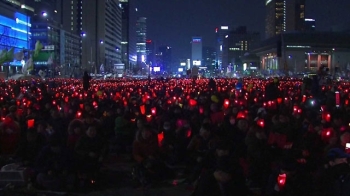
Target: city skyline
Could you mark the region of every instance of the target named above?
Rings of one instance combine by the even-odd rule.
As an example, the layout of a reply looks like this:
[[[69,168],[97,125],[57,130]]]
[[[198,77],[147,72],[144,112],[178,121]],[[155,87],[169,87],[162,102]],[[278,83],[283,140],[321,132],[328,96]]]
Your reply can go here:
[[[174,59],[188,58],[191,54],[191,40],[192,36],[201,36],[203,39],[203,46],[215,46],[215,28],[224,25],[228,25],[231,29],[242,25],[247,27],[248,31],[256,31],[261,33],[264,38],[265,22],[265,14],[266,12],[265,1],[257,0],[242,0],[232,1],[224,0],[219,3],[216,1],[203,0],[202,2],[185,0],[173,1],[136,0],[134,3],[138,11],[138,16],[143,16],[148,18],[147,25],[148,23],[147,38],[156,40],[161,45],[169,45],[173,47],[173,55]],[[335,4],[331,4],[325,0],[310,0],[306,2],[306,9],[305,18],[312,18],[316,20],[316,30],[321,31],[325,31],[330,30],[332,26],[341,25],[349,23],[350,19],[347,9],[350,5],[350,1],[344,0],[340,0]]]

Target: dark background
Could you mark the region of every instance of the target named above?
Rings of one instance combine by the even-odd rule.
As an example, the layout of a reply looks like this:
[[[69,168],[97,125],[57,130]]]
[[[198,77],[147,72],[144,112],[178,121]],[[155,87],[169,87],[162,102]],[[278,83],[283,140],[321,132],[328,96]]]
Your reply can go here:
[[[147,38],[155,41],[157,46],[164,45],[172,46],[173,59],[184,58],[189,58],[191,54],[191,48],[190,43],[192,36],[203,36],[203,46],[214,46],[215,42],[215,27],[227,24],[230,28],[242,25],[247,26],[248,31],[257,31],[261,33],[261,37],[264,38],[265,0],[135,0],[134,4],[137,9],[137,16],[143,16],[147,18]],[[311,18],[316,19],[316,29],[319,31],[327,31],[331,29],[331,26],[343,24],[350,26],[350,0],[307,0],[306,7],[306,18]]]

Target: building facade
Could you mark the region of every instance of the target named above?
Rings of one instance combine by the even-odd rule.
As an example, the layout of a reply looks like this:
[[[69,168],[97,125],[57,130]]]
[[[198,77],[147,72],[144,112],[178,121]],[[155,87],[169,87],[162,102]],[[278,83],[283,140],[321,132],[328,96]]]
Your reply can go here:
[[[191,62],[191,69],[193,66],[202,67],[202,52],[203,48],[202,43],[202,37],[192,37],[191,45],[192,45]]]
[[[348,72],[350,65],[350,34],[346,33],[324,32],[315,32],[311,33],[287,33],[282,35],[284,36],[279,35],[264,41],[261,44],[254,52],[260,57],[261,65],[261,70],[267,70],[270,72],[287,72],[296,73],[315,72],[322,66],[328,67],[332,73],[341,71],[344,72]],[[281,48],[279,49],[276,43],[280,41],[282,42]],[[280,49],[282,56],[279,58],[277,54]]]
[[[82,1],[82,29],[81,33],[82,39],[82,64],[85,70],[97,73],[102,71],[101,67],[103,67],[105,71],[113,70],[114,64],[121,64],[121,40],[122,34],[121,30],[122,26],[122,12],[118,0],[101,1],[95,0],[93,1]]]
[[[266,7],[265,30],[265,34],[266,38],[272,37],[286,31],[290,32],[293,31],[304,31],[305,7],[305,0],[266,0],[265,3]]]
[[[159,57],[158,57],[160,61],[161,69],[162,70],[169,72],[176,71],[175,68],[172,67],[172,48],[169,46],[160,46],[158,49],[158,51]]]
[[[31,50],[30,43],[32,36],[30,30],[32,21],[32,17],[34,9],[28,5],[22,4],[18,1],[12,1],[0,0],[0,51],[10,51],[13,47],[14,54],[23,52],[25,53]],[[7,65],[11,65],[5,69],[8,70],[4,70],[4,66],[1,67],[1,71],[14,71],[20,69],[21,69],[23,63],[20,61],[23,59],[15,59]],[[23,58],[29,58],[27,56]]]
[[[224,40],[229,31],[229,27],[227,26],[220,26],[215,29],[216,37],[216,67],[217,69],[221,69],[223,65],[223,60],[227,54],[224,53],[224,48],[223,50],[224,44]]]
[[[40,58],[34,58],[34,63],[36,70],[41,69],[48,69],[53,72],[59,72],[64,75],[71,75],[72,67],[79,67],[81,60],[81,42],[80,31],[81,27],[79,22],[81,14],[78,11],[80,1],[76,0],[67,1],[61,0],[49,0],[45,1],[39,0],[26,0],[26,2],[34,8],[33,24],[31,30],[33,34],[33,38],[31,44],[33,48],[38,40],[45,48],[49,48],[51,50],[44,51]],[[50,52],[50,55],[46,54]]]
[[[214,70],[216,67],[216,49],[214,47],[210,47],[206,46],[207,47],[203,47],[203,52],[202,56],[203,58],[202,63],[203,61],[203,66],[207,67],[208,70]]]
[[[156,52],[155,47],[156,47],[154,41],[149,39],[147,40],[146,41],[146,60],[147,58],[146,64],[150,66],[151,68],[154,64],[155,66],[155,56]]]
[[[229,32],[228,36],[226,38],[225,36],[224,45],[224,53],[227,53],[227,58],[223,59],[224,68],[226,68],[230,65],[232,67],[234,71],[241,71],[246,70],[246,67],[243,67],[242,57],[246,55],[245,54],[250,52],[252,48],[256,47],[260,41],[260,34],[256,32],[248,32],[246,27],[245,26],[241,26]]]
[[[136,46],[137,62],[138,66],[142,66],[147,61],[146,56],[146,42],[147,28],[147,24],[146,22],[147,18],[145,17],[140,17],[137,19],[136,26]]]
[[[135,24],[134,18],[133,15],[135,15],[133,7],[132,0],[119,0],[119,4],[121,8],[122,12],[122,33],[121,50],[121,54],[122,62],[124,63],[127,70],[131,70],[132,68],[136,63],[136,50],[135,35],[136,31],[133,24]]]
[[[315,19],[305,18],[305,27],[304,25],[305,32],[312,32],[316,31],[316,23]]]

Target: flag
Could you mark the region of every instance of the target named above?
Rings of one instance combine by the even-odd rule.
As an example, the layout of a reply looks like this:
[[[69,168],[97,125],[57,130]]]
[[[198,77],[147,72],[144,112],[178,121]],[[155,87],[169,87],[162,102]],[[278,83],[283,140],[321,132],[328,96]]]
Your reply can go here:
[[[31,58],[26,62],[28,63],[27,66],[27,71],[29,72],[33,70],[34,68],[33,59]]]
[[[37,57],[38,56],[40,51],[42,50],[43,46],[38,39],[35,45],[34,56],[35,57]]]
[[[0,65],[4,63],[6,59],[6,50],[2,50],[0,53]]]
[[[24,52],[22,51],[15,53],[14,56],[14,60],[20,61],[23,60],[24,56]]]
[[[11,48],[10,50],[6,52],[6,62],[10,62],[13,61],[14,55],[14,48]]]
[[[52,52],[47,62],[48,66],[49,65],[53,64],[53,54]]]
[[[27,74],[29,72],[33,70],[33,61],[31,57],[24,65],[22,68],[22,72],[23,74]]]

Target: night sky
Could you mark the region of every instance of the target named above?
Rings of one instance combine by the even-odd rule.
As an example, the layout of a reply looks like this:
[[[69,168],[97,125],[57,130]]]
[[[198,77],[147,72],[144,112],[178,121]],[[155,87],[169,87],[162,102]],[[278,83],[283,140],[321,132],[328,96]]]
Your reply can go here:
[[[180,58],[190,58],[191,52],[190,40],[192,36],[203,36],[203,46],[214,46],[215,42],[215,27],[225,25],[232,27],[243,25],[247,26],[248,31],[259,31],[264,38],[265,1],[266,0],[134,0],[135,5],[138,9],[137,15],[147,17],[147,38],[155,41],[157,46],[164,45],[172,46],[173,52],[173,60],[177,61]],[[306,17],[316,19],[316,29],[322,31],[329,30],[331,25],[342,24],[348,24],[350,27],[350,0],[307,0],[306,9]]]

